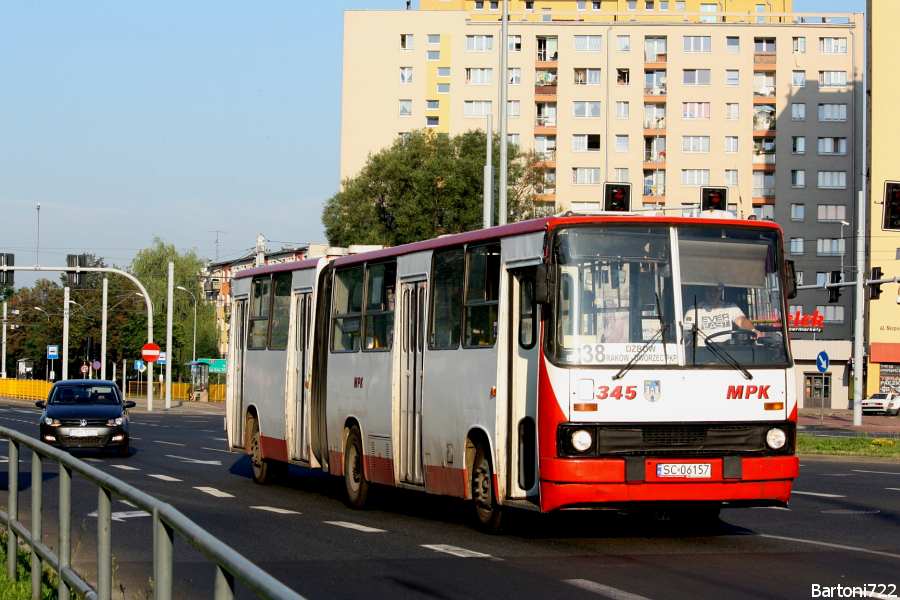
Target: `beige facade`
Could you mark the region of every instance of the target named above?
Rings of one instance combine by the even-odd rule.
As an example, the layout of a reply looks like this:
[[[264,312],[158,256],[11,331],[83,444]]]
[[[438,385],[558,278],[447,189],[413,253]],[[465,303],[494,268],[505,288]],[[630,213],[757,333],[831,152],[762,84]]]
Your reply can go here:
[[[896,52],[895,25],[900,19],[900,4],[894,0],[869,0],[867,4],[869,56],[868,86],[871,91],[867,125],[869,145],[868,164],[870,174],[869,193],[867,208],[869,225],[868,267],[881,267],[885,279],[900,276],[900,231],[883,229],[885,182],[900,182],[900,167],[897,160],[897,141],[900,137],[900,123],[892,96],[900,66],[900,55]],[[881,390],[900,389],[900,288],[897,284],[884,284],[882,297],[868,302],[868,324],[869,362],[866,393],[870,394]]]

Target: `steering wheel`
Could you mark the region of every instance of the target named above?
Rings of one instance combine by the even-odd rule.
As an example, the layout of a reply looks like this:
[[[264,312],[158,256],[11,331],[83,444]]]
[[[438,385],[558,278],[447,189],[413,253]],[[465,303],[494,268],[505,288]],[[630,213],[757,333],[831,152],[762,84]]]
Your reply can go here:
[[[706,337],[706,344],[714,343],[715,344],[723,344],[730,341],[732,345],[737,345],[746,346],[751,345],[756,342],[753,331],[741,329],[736,330],[728,330],[715,333]],[[723,340],[715,341],[716,337],[731,336],[729,340]]]

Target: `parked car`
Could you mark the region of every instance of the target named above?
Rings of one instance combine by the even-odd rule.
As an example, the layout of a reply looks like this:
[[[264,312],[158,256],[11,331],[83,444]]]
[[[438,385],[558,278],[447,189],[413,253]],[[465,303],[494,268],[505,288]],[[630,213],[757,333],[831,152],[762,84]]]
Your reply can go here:
[[[898,415],[900,412],[900,394],[893,392],[886,392],[882,393],[877,393],[862,401],[862,412],[883,412],[889,415]]]
[[[34,404],[44,410],[40,418],[40,440],[48,444],[68,450],[96,449],[103,450],[117,450],[120,456],[127,457],[130,452],[128,409],[136,406],[134,401],[123,401],[118,385],[114,381],[96,380],[64,380],[54,384],[49,392],[47,402],[39,401]]]

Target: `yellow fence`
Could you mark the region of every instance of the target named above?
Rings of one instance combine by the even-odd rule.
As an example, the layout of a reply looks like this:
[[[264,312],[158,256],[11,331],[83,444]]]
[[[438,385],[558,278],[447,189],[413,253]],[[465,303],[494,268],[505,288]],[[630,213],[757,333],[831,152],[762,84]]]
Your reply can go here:
[[[49,391],[53,383],[35,380],[0,379],[0,397],[40,400],[46,400]]]

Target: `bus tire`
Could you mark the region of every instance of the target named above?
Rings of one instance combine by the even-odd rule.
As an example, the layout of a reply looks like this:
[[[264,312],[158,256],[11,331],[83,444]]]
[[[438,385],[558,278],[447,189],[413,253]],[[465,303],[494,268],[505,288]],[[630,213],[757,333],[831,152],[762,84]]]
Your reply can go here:
[[[485,533],[493,534],[499,531],[502,514],[502,507],[497,503],[494,486],[494,475],[491,461],[483,443],[478,443],[473,464],[472,477],[472,496],[474,504],[475,528]]]
[[[250,440],[249,440],[251,460],[253,471],[253,479],[256,483],[264,485],[272,483],[275,477],[277,469],[274,468],[270,461],[263,458],[261,452],[260,437],[258,421],[254,417],[249,417]]]
[[[361,435],[358,427],[354,425],[349,431],[344,452],[343,470],[349,504],[356,509],[362,509],[366,505],[370,484],[365,478],[363,465],[364,457]]]

